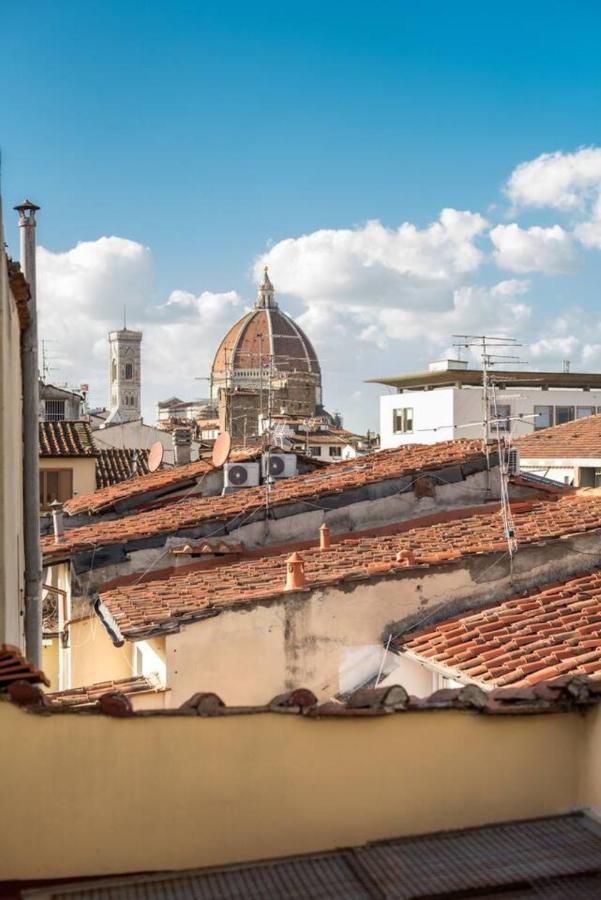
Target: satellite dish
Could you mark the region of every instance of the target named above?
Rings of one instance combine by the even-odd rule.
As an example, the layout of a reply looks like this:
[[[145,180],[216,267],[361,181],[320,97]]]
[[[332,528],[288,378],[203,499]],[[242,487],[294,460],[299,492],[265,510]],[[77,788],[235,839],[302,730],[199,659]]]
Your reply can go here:
[[[215,442],[212,453],[212,463],[215,468],[221,468],[227,461],[229,457],[231,449],[231,437],[229,431],[223,431],[218,437]]]
[[[148,471],[151,473],[157,471],[161,464],[163,459],[164,448],[161,442],[155,442],[150,449],[148,460]]]

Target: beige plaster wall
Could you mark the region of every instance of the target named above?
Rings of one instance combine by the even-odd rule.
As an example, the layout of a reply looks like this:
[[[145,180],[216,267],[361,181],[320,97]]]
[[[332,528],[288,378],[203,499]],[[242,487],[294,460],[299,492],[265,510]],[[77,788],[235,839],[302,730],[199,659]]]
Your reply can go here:
[[[70,687],[80,687],[111,679],[127,678],[133,676],[132,649],[135,645],[127,643],[121,648],[115,647],[109,638],[100,620],[95,617],[72,623],[69,627],[69,634],[71,669]]]
[[[74,495],[86,494],[96,489],[96,466],[94,458],[60,457],[49,458],[43,456],[40,460],[40,471],[51,469],[71,469],[73,472],[73,491]]]
[[[23,532],[22,430],[22,392],[20,354],[20,331],[17,311],[8,283],[1,208],[0,210],[0,643],[8,643],[24,649],[23,617],[24,585]]]
[[[591,732],[581,714],[486,717],[460,711],[435,711],[366,718],[308,720],[299,716],[269,713],[216,718],[176,717],[121,719],[81,715],[40,716],[0,702],[0,767],[4,775],[3,802],[11,814],[0,819],[0,879],[27,879],[186,868],[360,844],[367,840],[565,812],[579,802],[579,768],[584,743]]]
[[[284,690],[286,685],[285,609],[283,603],[254,607],[248,611],[228,612],[184,628],[178,634],[167,635],[165,640],[167,673],[167,686],[171,689],[165,702],[172,706],[178,706],[198,691],[214,691],[228,704],[262,704]]]
[[[596,707],[586,715],[586,726],[587,738],[583,745],[580,763],[579,798],[578,802],[583,806],[601,810],[601,707]]]

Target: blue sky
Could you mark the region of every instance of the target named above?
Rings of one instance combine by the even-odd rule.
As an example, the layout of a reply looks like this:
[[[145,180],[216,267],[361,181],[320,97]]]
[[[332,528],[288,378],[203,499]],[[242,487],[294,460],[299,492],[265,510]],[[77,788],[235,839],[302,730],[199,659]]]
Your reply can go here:
[[[555,151],[567,154],[598,145],[601,119],[601,7],[596,3],[389,3],[217,4],[193,2],[55,2],[3,9],[2,193],[10,248],[16,252],[16,230],[10,227],[10,207],[26,193],[42,206],[39,242],[56,257],[45,269],[55,281],[40,292],[43,332],[57,343],[59,377],[93,381],[102,400],[104,367],[101,333],[124,301],[143,329],[159,329],[146,346],[154,367],[145,402],[171,392],[198,394],[192,371],[205,375],[218,333],[253,298],[253,264],[281,242],[320,232],[360,229],[371,219],[394,231],[406,221],[423,230],[447,207],[470,211],[495,224],[517,222],[520,228],[558,226],[571,234],[577,223],[573,207],[509,201],[503,189],[517,165]],[[398,322],[389,328],[390,313],[374,318],[373,309],[394,307],[394,296],[380,303],[381,271],[374,281],[346,282],[350,313],[345,321],[344,290],[321,293],[288,272],[316,260],[295,245],[293,259],[282,250],[269,259],[283,306],[300,317],[319,346],[333,407],[341,408],[352,427],[375,427],[374,390],[362,387],[363,377],[425,365],[435,348],[425,340],[404,338]],[[436,317],[458,288],[490,287],[504,280],[527,281],[528,324],[523,316],[515,332],[533,343],[549,332],[547,317],[561,317],[569,303],[593,310],[599,276],[598,247],[579,243],[571,263],[561,266],[501,267],[491,261],[484,230],[472,239],[487,258],[441,287],[434,302],[426,290],[423,307]],[[100,285],[85,277],[78,290],[67,254],[81,242],[91,243],[112,235],[149,249],[131,261],[124,283],[134,296],[118,298],[120,281],[110,272],[106,298],[101,289],[103,266],[122,271],[121,246],[93,265]],[[182,302],[166,303],[173,291],[187,292],[206,304],[193,342],[171,358],[161,351],[160,329],[171,328],[172,347],[177,349],[177,322],[188,333],[195,323],[182,318]],[[71,292],[90,291],[74,326],[73,347],[64,340]],[[421,309],[419,285],[413,285],[398,307]],[[65,275],[63,262],[72,274],[64,297]],[[328,256],[320,251],[318,264],[327,268]],[[580,362],[598,362],[592,350]],[[438,344],[443,345],[442,327],[436,326]],[[215,308],[224,293],[223,314]]]

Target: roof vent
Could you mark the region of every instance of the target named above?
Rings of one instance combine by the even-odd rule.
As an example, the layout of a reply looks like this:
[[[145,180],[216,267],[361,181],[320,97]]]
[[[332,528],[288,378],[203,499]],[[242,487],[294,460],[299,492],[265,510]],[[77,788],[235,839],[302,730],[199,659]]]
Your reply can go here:
[[[428,368],[430,372],[448,371],[457,370],[466,370],[468,367],[468,361],[457,359],[448,359],[448,358],[431,362]]]
[[[329,526],[325,522],[320,527],[320,550],[326,550],[330,548],[331,544],[331,539],[330,530]]]
[[[304,562],[301,556],[295,551],[287,560],[287,574],[285,588],[286,591],[290,591],[299,590],[305,587],[306,583],[304,568]]]

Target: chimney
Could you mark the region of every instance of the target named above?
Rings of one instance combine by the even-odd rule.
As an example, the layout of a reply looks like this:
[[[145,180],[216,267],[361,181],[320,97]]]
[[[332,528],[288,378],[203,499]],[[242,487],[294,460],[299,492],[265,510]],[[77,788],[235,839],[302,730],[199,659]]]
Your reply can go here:
[[[414,565],[416,561],[414,553],[412,549],[402,549],[398,551],[396,557],[396,561],[402,563],[407,566]]]
[[[329,526],[324,522],[320,527],[320,550],[326,550],[330,548],[331,544],[330,530]]]
[[[40,208],[26,199],[23,203],[14,207],[19,215],[20,239],[20,262],[23,273],[30,289],[30,293],[34,303],[36,298],[36,221],[35,214]]]
[[[189,429],[184,427],[176,427],[173,432],[174,465],[179,466],[190,463],[191,459],[191,433]]]
[[[286,591],[293,591],[303,589],[306,585],[306,580],[304,570],[304,562],[301,556],[295,551],[287,560],[287,574],[285,588]]]
[[[24,573],[25,641],[27,658],[35,668],[42,668],[42,565],[39,524],[39,382],[36,292],[36,213],[40,208],[27,200],[15,208],[19,217],[21,267],[30,290],[29,313],[29,323],[21,336],[22,401],[23,423],[23,459]]]
[[[55,543],[59,544],[64,541],[64,530],[63,505],[57,499],[50,504],[52,514],[54,535]]]

